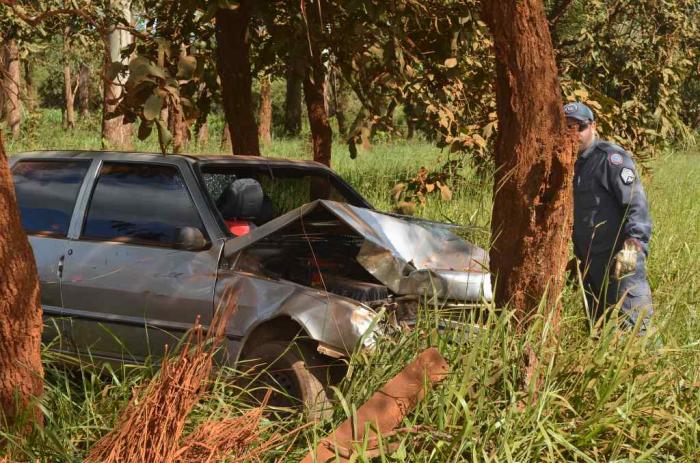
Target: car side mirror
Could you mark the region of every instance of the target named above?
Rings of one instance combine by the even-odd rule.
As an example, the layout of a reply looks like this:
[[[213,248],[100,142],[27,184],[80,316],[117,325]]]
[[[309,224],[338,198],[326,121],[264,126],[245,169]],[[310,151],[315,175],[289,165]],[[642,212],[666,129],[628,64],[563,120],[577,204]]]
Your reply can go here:
[[[185,226],[178,230],[177,238],[175,244],[176,249],[191,251],[197,251],[202,250],[208,247],[210,243],[206,240],[202,231],[198,228],[190,226]]]

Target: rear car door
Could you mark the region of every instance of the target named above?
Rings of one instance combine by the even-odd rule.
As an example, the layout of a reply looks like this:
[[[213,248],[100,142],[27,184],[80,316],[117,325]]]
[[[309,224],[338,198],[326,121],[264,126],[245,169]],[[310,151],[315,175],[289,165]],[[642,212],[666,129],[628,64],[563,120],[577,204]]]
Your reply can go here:
[[[208,237],[200,216],[178,166],[169,164],[103,161],[98,170],[84,215],[79,238],[71,242],[66,252],[62,283],[62,294],[65,311],[71,318],[71,336],[80,353],[99,357],[141,361],[149,355],[162,356],[166,345],[174,346],[199,315],[203,325],[211,320],[219,249],[211,244],[201,250],[184,250],[177,247],[178,232],[185,227],[194,227]]]
[[[63,351],[70,350],[65,332],[61,295],[61,274],[65,252],[67,248],[67,236],[80,189],[91,163],[89,159],[78,160],[72,159],[29,159],[17,161],[13,166],[12,174],[23,227],[28,236],[33,250],[40,282],[41,300],[44,317],[44,329],[42,333],[42,340],[56,350]]]

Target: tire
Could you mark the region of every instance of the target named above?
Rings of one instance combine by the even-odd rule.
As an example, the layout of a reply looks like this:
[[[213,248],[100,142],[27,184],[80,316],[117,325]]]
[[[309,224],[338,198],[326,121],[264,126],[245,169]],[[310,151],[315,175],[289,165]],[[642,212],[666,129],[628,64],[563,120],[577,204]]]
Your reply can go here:
[[[327,371],[320,361],[320,356],[304,343],[290,343],[286,341],[268,341],[253,347],[246,353],[245,358],[251,365],[255,365],[254,374],[258,376],[256,387],[256,396],[261,399],[267,388],[272,388],[273,392],[268,405],[276,407],[301,410],[308,414],[311,419],[320,420],[330,416],[331,406],[326,390]]]

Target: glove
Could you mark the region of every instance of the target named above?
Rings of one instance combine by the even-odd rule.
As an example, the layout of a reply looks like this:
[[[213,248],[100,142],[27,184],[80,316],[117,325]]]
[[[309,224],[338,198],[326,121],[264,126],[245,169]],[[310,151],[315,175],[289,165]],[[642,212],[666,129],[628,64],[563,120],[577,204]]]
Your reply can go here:
[[[628,274],[636,272],[636,268],[638,253],[642,251],[642,245],[636,238],[629,238],[623,243],[623,247],[615,256],[614,276],[617,280]]]

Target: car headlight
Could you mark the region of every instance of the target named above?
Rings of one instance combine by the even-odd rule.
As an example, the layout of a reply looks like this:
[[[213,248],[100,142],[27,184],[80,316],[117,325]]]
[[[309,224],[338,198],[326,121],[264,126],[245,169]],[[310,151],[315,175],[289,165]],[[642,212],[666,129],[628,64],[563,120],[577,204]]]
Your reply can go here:
[[[359,305],[353,312],[351,316],[351,324],[353,331],[357,338],[360,338],[363,347],[370,348],[376,344],[376,337],[378,329],[377,323],[381,315]]]

